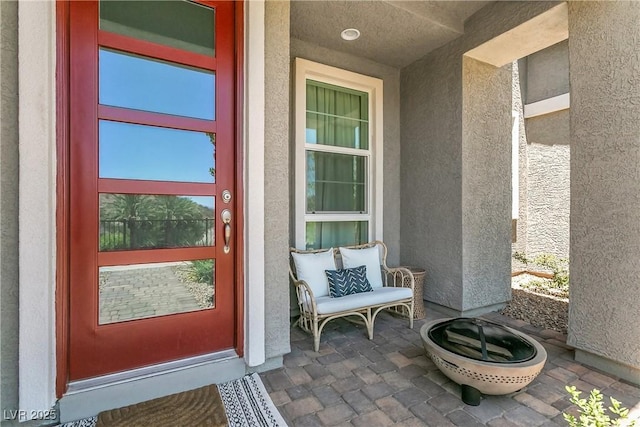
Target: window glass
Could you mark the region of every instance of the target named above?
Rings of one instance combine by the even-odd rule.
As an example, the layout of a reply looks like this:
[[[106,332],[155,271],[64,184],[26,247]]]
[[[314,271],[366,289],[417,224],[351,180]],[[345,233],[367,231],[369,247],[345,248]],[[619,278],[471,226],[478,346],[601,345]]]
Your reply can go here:
[[[99,324],[106,324],[213,308],[215,304],[215,259],[210,259],[188,261],[99,267]]]
[[[187,1],[122,1],[109,0],[100,2],[100,29],[115,33],[193,52],[211,56],[215,56],[215,13],[214,9]]]
[[[366,243],[368,240],[368,221],[343,221],[339,222],[306,222],[306,249],[317,249],[353,245]]]
[[[306,95],[306,142],[310,144],[316,144],[363,149],[368,149],[368,93],[360,92],[309,80],[307,80]]]
[[[165,62],[141,56],[104,49],[99,50],[99,104],[210,120],[215,120],[215,76],[213,72]]]
[[[100,220],[99,225],[99,251],[106,251],[208,246],[214,246],[214,198],[203,196],[177,196],[134,194],[113,194],[101,193],[99,199]]]
[[[215,134],[156,127],[101,120],[99,124],[99,177],[104,178],[131,179],[211,183],[215,182]]]
[[[308,150],[307,155],[307,205],[306,209],[308,213],[319,212],[357,212],[362,213],[366,212],[366,157],[358,156],[328,153]]]

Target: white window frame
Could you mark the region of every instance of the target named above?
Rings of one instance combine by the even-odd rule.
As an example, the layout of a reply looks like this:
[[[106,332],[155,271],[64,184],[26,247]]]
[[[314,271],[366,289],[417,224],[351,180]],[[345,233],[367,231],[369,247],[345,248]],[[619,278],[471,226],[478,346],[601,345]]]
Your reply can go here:
[[[295,246],[303,250],[306,246],[306,223],[312,221],[329,221],[333,220],[350,221],[368,221],[368,240],[383,240],[383,83],[380,79],[310,61],[296,57],[294,64],[295,84],[294,88],[295,134],[295,198],[294,202],[295,222]],[[318,214],[306,213],[306,150],[311,149],[319,151],[325,151],[323,146],[306,143],[306,80],[311,80],[368,93],[369,103],[369,142],[367,176],[366,214],[340,213],[326,213]],[[353,149],[333,147],[326,151],[353,154]],[[362,155],[364,150],[358,150],[358,155]]]

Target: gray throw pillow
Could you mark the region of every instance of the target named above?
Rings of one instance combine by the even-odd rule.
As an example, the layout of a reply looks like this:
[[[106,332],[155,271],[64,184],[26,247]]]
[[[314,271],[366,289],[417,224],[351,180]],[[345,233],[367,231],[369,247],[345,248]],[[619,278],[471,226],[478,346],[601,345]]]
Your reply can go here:
[[[325,270],[329,285],[329,293],[330,297],[335,298],[358,293],[374,291],[367,277],[366,270],[366,266],[362,264],[362,266],[351,268],[335,270]]]

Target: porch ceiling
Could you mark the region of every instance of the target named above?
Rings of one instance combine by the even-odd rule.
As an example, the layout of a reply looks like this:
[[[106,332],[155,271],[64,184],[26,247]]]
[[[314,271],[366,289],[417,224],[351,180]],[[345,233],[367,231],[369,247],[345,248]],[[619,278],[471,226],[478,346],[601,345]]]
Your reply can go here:
[[[291,4],[291,35],[296,38],[335,50],[371,59],[377,62],[399,68],[406,66],[430,52],[463,34],[464,21],[491,1],[420,1],[388,0],[366,1],[355,0],[349,1],[323,0],[293,0]],[[345,28],[357,28],[361,33],[360,38],[354,41],[343,41],[339,35]]]

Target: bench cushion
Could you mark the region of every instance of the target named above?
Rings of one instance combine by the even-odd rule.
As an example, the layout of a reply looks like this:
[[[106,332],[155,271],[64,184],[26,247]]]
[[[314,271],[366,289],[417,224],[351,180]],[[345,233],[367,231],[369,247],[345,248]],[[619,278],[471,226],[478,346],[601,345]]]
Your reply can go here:
[[[344,268],[352,268],[365,265],[367,270],[367,278],[374,289],[383,287],[380,254],[377,246],[373,246],[373,247],[361,249],[353,249],[341,247],[339,248]]]
[[[315,253],[298,253],[292,252],[298,280],[303,280],[309,285],[315,297],[329,296],[329,287],[327,277],[325,273],[326,270],[335,270],[336,266],[334,256],[333,248],[326,251]]]
[[[371,292],[353,294],[337,298],[332,298],[327,296],[316,298],[316,302],[318,314],[329,314],[344,311],[364,308],[374,305],[380,305],[414,297],[410,288],[398,287],[383,287],[375,289]]]

